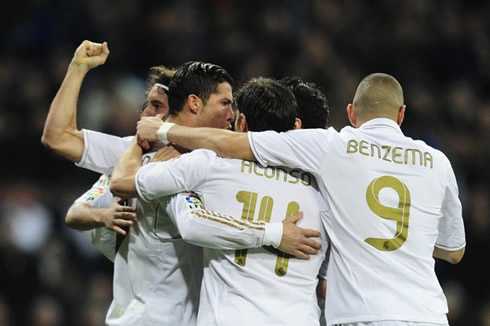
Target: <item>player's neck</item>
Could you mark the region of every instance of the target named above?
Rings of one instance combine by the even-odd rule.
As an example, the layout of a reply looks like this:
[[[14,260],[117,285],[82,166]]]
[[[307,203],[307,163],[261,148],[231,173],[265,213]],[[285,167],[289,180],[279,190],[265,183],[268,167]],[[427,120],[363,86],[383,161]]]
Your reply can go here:
[[[196,122],[193,116],[190,116],[184,112],[182,112],[177,115],[171,115],[167,118],[166,122],[169,122],[184,126],[193,127],[197,126]]]

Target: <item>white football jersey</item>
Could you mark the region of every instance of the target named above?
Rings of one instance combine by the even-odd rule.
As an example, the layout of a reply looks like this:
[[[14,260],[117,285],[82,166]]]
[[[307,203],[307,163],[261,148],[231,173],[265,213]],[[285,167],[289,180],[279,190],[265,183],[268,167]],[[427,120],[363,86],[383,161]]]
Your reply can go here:
[[[75,203],[84,203],[93,207],[100,208],[106,208],[111,206],[117,199],[110,191],[110,175],[103,174],[92,187],[77,199],[76,198]],[[91,243],[105,256],[114,263],[116,251],[116,241],[117,233],[104,227],[99,227],[84,232],[89,232],[90,234]]]
[[[179,200],[185,200],[185,194],[184,198],[176,196],[166,198],[157,205],[136,201],[131,202],[137,209],[137,219],[121,243],[114,260],[113,299],[106,317],[106,325],[179,325],[184,326],[195,325],[196,321],[202,273],[202,249],[183,241],[168,215],[186,208],[178,204]],[[119,157],[132,141],[131,137],[121,138],[90,131],[84,130],[85,149],[83,157],[78,165],[97,172],[111,172]],[[148,153],[143,156],[143,164],[147,163],[154,153]],[[187,209],[181,213],[187,214]]]
[[[304,211],[304,217],[297,225],[321,231],[322,252],[308,260],[301,260],[282,253],[272,247],[263,247],[239,250],[225,250],[204,248],[204,270],[198,321],[198,325],[276,325],[319,325],[320,312],[317,303],[316,293],[317,277],[327,247],[325,234],[321,223],[320,212],[328,210],[319,193],[317,185],[313,176],[298,169],[276,168],[269,167],[264,169],[254,162],[219,158],[213,151],[197,150],[168,162],[150,163],[139,170],[136,176],[136,187],[141,197],[146,200],[155,200],[163,196],[182,191],[194,191],[200,196],[207,210],[218,211],[217,222],[229,228],[233,228],[224,217],[231,216],[239,216],[246,221],[280,222],[287,216],[300,211]],[[202,219],[213,218],[212,213]]]
[[[165,197],[156,205],[139,201],[137,207],[137,221],[122,242],[115,259],[114,278],[114,297],[108,312],[106,320],[106,325],[179,325],[184,326],[195,325],[199,299],[200,285],[202,274],[202,249],[187,243],[180,236],[176,227],[169,218],[169,214],[177,214],[180,206],[176,203],[185,195]]]
[[[302,169],[314,175],[330,208],[329,213],[325,215],[324,223],[331,242],[326,305],[326,317],[329,325],[335,324],[387,320],[398,320],[433,323],[446,323],[447,303],[435,273],[432,254],[435,246],[448,250],[458,250],[466,246],[461,206],[455,177],[449,161],[443,153],[419,141],[404,136],[398,125],[389,119],[373,119],[357,129],[350,127],[343,128],[340,133],[331,128],[324,130],[296,130],[280,134],[272,132],[249,133],[250,145],[258,161],[264,165],[284,165]]]
[[[121,154],[129,147],[134,137],[135,136],[119,137],[91,130],[82,129],[84,140],[84,150],[80,162],[74,164],[75,165],[98,173],[110,175]]]

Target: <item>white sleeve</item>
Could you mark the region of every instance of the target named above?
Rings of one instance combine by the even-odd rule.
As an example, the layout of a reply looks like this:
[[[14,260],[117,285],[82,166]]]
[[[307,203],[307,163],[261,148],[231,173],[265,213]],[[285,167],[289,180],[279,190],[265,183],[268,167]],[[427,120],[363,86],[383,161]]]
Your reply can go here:
[[[442,216],[438,228],[438,237],[435,246],[441,249],[449,251],[455,251],[464,248],[466,244],[465,239],[465,232],[462,214],[462,206],[458,194],[458,187],[454,173],[448,160],[447,177],[447,181],[445,197],[441,210]]]
[[[115,199],[110,191],[110,176],[104,173],[92,186],[92,187],[75,200],[75,203],[85,203],[93,207],[108,207],[112,205]]]
[[[102,175],[96,183],[86,192],[75,201],[75,203],[84,203],[97,208],[109,207],[118,199],[114,197],[110,191],[110,177],[107,175]],[[105,227],[99,227],[85,232],[90,232],[90,239],[93,246],[106,257],[113,262],[114,262],[116,251],[116,239],[117,235],[115,231],[110,230]]]
[[[253,153],[258,162],[264,166],[286,166],[292,168],[298,168],[316,175],[321,171],[322,164],[326,158],[326,153],[330,140],[331,134],[336,132],[332,127],[327,130],[323,129],[306,129],[294,130],[282,133],[278,133],[273,131],[257,132],[248,132],[250,146]]]
[[[185,154],[175,159],[163,162],[153,162],[141,167],[136,174],[135,179],[135,185],[139,196],[143,201],[148,201],[186,191],[197,191],[201,185],[205,182],[210,167],[216,158],[216,153],[206,150],[196,150],[191,153]]]
[[[169,216],[176,225],[184,241],[203,247],[215,249],[229,250],[251,248],[259,247],[263,245],[271,245],[275,247],[279,246],[282,235],[282,223],[266,223],[263,221],[250,221],[225,215],[204,209],[200,199],[195,193],[179,193],[172,198],[169,207],[170,211]]]
[[[113,169],[117,162],[120,155],[128,148],[132,141],[133,137],[125,137],[123,138],[98,132],[89,130],[82,129],[84,140],[84,150],[80,162],[74,164],[75,165],[92,171],[104,174],[111,174]]]

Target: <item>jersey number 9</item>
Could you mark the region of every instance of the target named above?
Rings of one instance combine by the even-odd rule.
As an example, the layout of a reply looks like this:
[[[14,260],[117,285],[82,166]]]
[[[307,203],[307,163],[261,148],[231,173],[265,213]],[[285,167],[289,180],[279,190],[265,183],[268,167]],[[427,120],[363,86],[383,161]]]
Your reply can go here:
[[[396,232],[393,238],[376,238],[372,237],[364,239],[368,244],[381,251],[393,251],[398,249],[403,245],[407,238],[408,234],[409,219],[411,199],[410,198],[410,193],[406,185],[397,178],[390,176],[383,176],[373,180],[368,186],[366,193],[366,197],[367,203],[372,212],[381,218],[396,221]],[[381,204],[379,197],[379,192],[385,188],[389,188],[394,190],[397,194],[399,199],[397,207],[391,207]]]

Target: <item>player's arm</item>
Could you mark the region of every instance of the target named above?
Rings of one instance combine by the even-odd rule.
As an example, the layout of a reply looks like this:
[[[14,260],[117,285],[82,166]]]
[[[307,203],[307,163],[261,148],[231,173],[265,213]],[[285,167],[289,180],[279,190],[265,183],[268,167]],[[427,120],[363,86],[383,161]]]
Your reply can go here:
[[[140,146],[139,141],[136,136],[132,143],[120,157],[113,171],[110,191],[115,195],[122,198],[133,198],[137,197],[138,193],[136,189],[135,177],[142,164],[142,158],[143,150]],[[180,156],[180,152],[173,146],[170,144],[159,149],[151,160],[151,162],[161,162]]]
[[[332,128],[327,130],[321,129],[296,130],[280,133],[272,131],[240,133],[211,128],[193,128],[177,125],[149,118],[141,120],[138,124],[138,135],[144,139],[151,141],[160,140],[167,140],[189,149],[205,148],[216,152],[219,156],[249,160],[255,160],[266,166],[284,166],[301,169],[314,174],[321,170],[321,164],[324,162],[332,135],[336,133]]]
[[[116,196],[123,198],[135,198],[138,194],[136,190],[135,179],[136,172],[142,165],[142,156],[143,152],[142,148],[138,145],[136,137],[132,143],[128,148],[121,156],[114,169],[112,176],[110,190]]]
[[[88,41],[84,41],[77,49],[71,62],[61,86],[51,104],[45,124],[41,141],[44,146],[74,162],[79,162],[82,156],[84,149],[84,140],[82,132],[77,129],[76,118],[77,99],[78,99],[82,83],[88,71],[100,65],[104,64],[109,54],[107,43],[95,43]]]
[[[123,206],[111,193],[109,189],[110,179],[110,175],[102,175],[96,183],[86,192],[76,200],[69,210],[66,218],[66,222],[69,227],[78,230],[89,230],[91,243],[95,246],[94,247],[110,260],[114,261],[116,251],[117,239],[117,233],[125,235],[126,231],[123,229],[132,225],[133,221],[136,217],[135,209],[131,207]]]
[[[125,228],[132,226],[133,222],[136,218],[136,211],[134,208],[127,206],[123,206],[121,201],[116,201],[109,207],[94,207],[84,202],[75,202],[68,210],[65,220],[65,224],[70,228],[81,231],[95,229],[93,228],[105,227],[108,229],[124,235],[126,234]]]
[[[287,218],[283,223],[267,224],[262,221],[249,221],[203,209],[197,210],[191,206],[201,205],[197,196],[190,196],[184,200],[180,200],[178,204],[182,209],[174,211],[172,219],[184,240],[200,246],[218,249],[238,249],[251,248],[266,245],[271,245],[282,251],[308,260],[308,255],[317,253],[322,245],[310,238],[321,236],[318,231],[299,228],[296,224],[302,215]],[[138,171],[135,178],[137,192],[140,198],[147,201],[191,190],[199,191],[205,182],[210,166],[213,166],[216,154],[209,151],[196,151],[183,155],[177,160],[147,164]],[[179,198],[185,194],[178,194]]]
[[[125,206],[112,195],[109,190],[110,176],[106,175],[102,175],[97,182],[93,184],[91,188],[78,198],[70,207],[65,218],[66,225],[70,228],[81,231],[104,227],[108,229],[123,234],[127,233],[122,228],[131,226],[136,216],[135,209],[131,207]]]
[[[302,212],[286,219],[281,223],[266,223],[262,221],[251,221],[204,209],[197,194],[181,193],[174,197],[172,206],[173,212],[169,216],[177,227],[182,237],[185,241],[202,247],[225,250],[231,250],[253,248],[264,246],[272,246],[284,252],[302,259],[309,259],[309,255],[317,254],[322,245],[310,238],[320,236],[319,232],[313,230],[300,228],[296,224],[302,217]]]
[[[463,257],[465,252],[465,248],[460,249],[455,251],[450,251],[435,247],[433,253],[433,257],[444,260],[452,264],[457,264],[461,261]]]
[[[442,215],[438,227],[438,235],[433,253],[433,257],[447,261],[453,264],[459,263],[464,256],[466,243],[463,218],[462,213],[462,206],[459,197],[459,193],[456,178],[448,160],[445,161],[447,165],[446,170],[447,181],[444,201],[441,210]]]
[[[177,125],[170,123],[165,123],[161,120],[149,117],[139,120],[137,128],[139,137],[148,141],[166,140],[188,149],[206,148],[215,152],[220,156],[248,160],[256,160],[250,147],[247,133],[237,133],[225,130],[212,128],[194,128]]]

